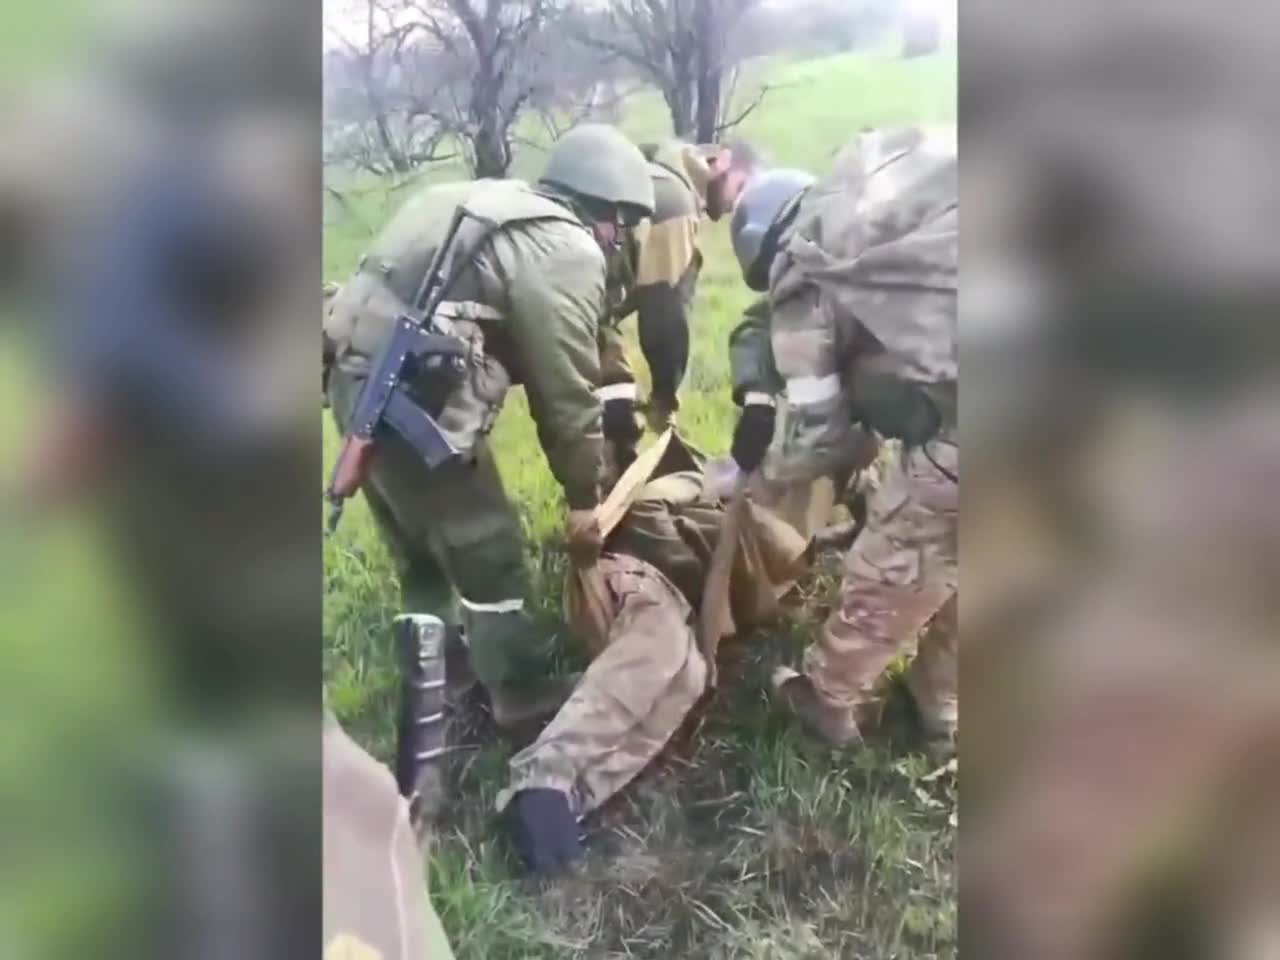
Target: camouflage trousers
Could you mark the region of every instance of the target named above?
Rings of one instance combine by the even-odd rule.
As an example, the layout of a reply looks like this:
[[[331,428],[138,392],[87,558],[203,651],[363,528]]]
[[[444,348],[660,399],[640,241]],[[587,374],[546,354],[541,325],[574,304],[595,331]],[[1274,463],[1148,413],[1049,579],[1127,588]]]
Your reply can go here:
[[[821,698],[831,706],[857,708],[866,703],[877,680],[896,657],[917,647],[907,680],[926,726],[941,732],[954,731],[958,717],[957,690],[957,550],[958,484],[942,471],[958,476],[958,448],[948,443],[934,442],[927,453],[919,448],[907,454],[870,499],[867,524],[847,555],[839,605],[832,611],[817,642],[806,651],[804,668]]]
[[[533,788],[550,788],[565,792],[576,815],[591,812],[633,780],[671,738],[704,691],[708,669],[696,643],[690,605],[671,582],[653,566],[632,556],[605,554],[599,562],[613,608],[606,646],[591,664],[573,694],[535,742],[512,758],[510,785],[497,796],[500,811],[518,791]]]

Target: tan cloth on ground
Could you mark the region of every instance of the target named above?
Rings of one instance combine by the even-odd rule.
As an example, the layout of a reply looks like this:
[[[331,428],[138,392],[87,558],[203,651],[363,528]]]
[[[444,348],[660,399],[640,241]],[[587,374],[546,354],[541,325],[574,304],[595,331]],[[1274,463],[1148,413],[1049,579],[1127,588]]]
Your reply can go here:
[[[330,715],[326,715],[323,743],[323,930],[324,960],[453,960],[453,955],[438,918],[427,896],[425,865],[420,857],[404,800],[399,795],[390,771],[357,746]]]
[[[613,533],[600,560],[592,570],[571,572],[567,590],[569,621],[596,657],[570,699],[534,743],[511,759],[511,784],[497,797],[500,811],[521,790],[540,787],[565,791],[576,814],[590,813],[634,779],[671,738],[706,688],[707,665],[698,649],[693,624],[694,602],[707,568],[725,505],[705,495],[698,470],[681,470],[648,480],[660,462],[680,464],[669,433],[660,441],[664,446],[619,481],[620,496],[602,507],[602,528]],[[741,626],[756,624],[776,612],[778,599],[804,570],[806,541],[780,519],[753,504],[742,530],[730,586],[732,614]],[[625,516],[616,512],[626,502]]]
[[[705,690],[706,666],[697,648],[690,622],[691,608],[671,582],[651,565],[632,557],[607,555],[599,561],[599,572],[610,598],[611,628],[608,644],[592,663],[573,694],[535,742],[510,760],[511,781],[497,798],[498,810],[502,810],[516,793],[529,788],[551,788],[567,793],[572,809],[579,815],[591,812],[628,784],[665,745]]]
[[[607,541],[626,517],[630,523],[612,539],[613,549],[647,560],[669,577],[695,608],[702,602],[701,588],[724,511],[721,502],[703,493],[702,458],[669,428],[632,464],[597,511],[597,521]],[[737,622],[756,624],[775,614],[779,600],[806,569],[805,552],[810,534],[803,534],[773,511],[753,502],[741,530],[727,597],[718,602],[730,608],[723,619],[725,637],[737,632]],[[566,590],[566,613],[571,627],[594,654],[606,646],[611,613],[598,569],[570,569]],[[830,516],[829,482],[823,479],[797,490],[779,487],[768,493],[808,525],[817,515]]]
[[[607,643],[610,622],[612,618],[611,603],[602,573],[598,567],[583,569],[571,565],[568,575],[565,592],[566,615],[577,636],[584,640],[593,656],[602,651]],[[660,435],[656,442],[640,454],[618,480],[603,503],[596,509],[596,518],[603,537],[607,539],[626,515],[632,504],[664,458],[674,435],[674,430],[669,428]]]
[[[812,484],[770,483],[758,474],[753,480],[751,491],[752,501],[787,523],[807,542],[830,523],[832,514],[837,501],[837,494],[833,480],[827,476],[818,477]]]

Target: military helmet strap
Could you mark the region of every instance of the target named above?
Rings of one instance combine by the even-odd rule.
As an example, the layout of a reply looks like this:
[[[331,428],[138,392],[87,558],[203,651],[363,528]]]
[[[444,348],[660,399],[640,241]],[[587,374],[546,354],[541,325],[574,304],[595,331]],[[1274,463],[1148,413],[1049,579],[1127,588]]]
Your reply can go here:
[[[554,181],[540,181],[532,187],[534,193],[551,201],[567,206],[583,224],[588,225],[596,218],[586,202],[586,198],[579,195],[569,187]]]
[[[767,284],[769,270],[782,244],[782,239],[795,223],[806,188],[797,194],[783,209],[766,231],[761,242],[760,252],[753,267],[753,275],[763,270],[764,275],[761,279]]]

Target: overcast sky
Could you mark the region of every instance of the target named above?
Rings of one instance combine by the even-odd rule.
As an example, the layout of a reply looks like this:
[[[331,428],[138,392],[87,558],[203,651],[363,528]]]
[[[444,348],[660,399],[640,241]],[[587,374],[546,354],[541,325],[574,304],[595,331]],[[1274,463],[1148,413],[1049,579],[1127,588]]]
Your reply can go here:
[[[358,43],[367,28],[367,0],[323,0],[325,26],[324,43],[326,49],[337,45],[339,36]],[[957,0],[903,0],[908,7],[936,11],[941,20],[944,36],[954,38],[956,33],[957,11]],[[782,5],[804,2],[804,0],[765,0],[772,5]],[[597,3],[601,0],[578,0],[584,4]]]
[[[355,11],[358,5],[349,0],[323,0],[324,34],[324,44],[326,49],[336,44],[335,33],[354,39],[352,34],[362,27],[362,19]]]

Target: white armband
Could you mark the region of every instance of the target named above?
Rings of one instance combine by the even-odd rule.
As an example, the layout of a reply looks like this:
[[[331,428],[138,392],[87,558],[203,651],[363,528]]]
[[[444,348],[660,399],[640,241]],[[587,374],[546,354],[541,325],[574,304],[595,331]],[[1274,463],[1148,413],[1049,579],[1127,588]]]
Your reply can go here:
[[[786,389],[788,401],[796,405],[817,404],[834,398],[841,393],[841,383],[838,374],[832,374],[822,377],[801,377],[791,378],[786,381]]]
[[[603,403],[611,400],[624,399],[635,401],[637,395],[636,384],[632,382],[622,382],[599,387],[598,394],[599,400]]]

